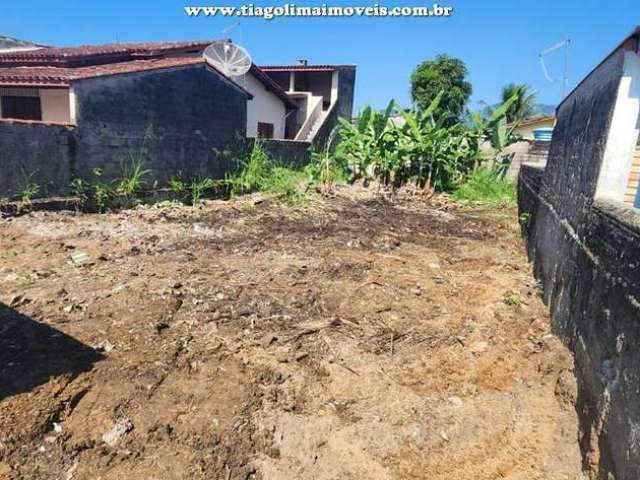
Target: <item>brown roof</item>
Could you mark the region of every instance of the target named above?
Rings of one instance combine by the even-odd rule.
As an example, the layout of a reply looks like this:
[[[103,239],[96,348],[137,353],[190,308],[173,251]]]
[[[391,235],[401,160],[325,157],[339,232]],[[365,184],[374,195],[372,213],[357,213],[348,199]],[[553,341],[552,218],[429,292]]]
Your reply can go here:
[[[304,71],[308,71],[317,72],[326,71],[331,72],[337,70],[341,65],[265,65],[260,67],[260,69],[266,72],[281,72]]]
[[[0,53],[0,85],[9,86],[30,86],[65,87],[74,81],[105,76],[187,66],[205,63],[201,56],[170,56],[177,54],[200,54],[212,41],[190,41],[188,42],[166,42],[124,43],[57,48],[46,48],[39,50],[4,53]],[[252,64],[251,72],[266,88],[277,96],[290,108],[298,107],[282,88],[257,66]],[[252,99],[252,95],[232,78],[226,77]]]
[[[120,43],[100,45],[85,45],[76,47],[46,48],[30,51],[23,51],[0,53],[0,65],[35,65],[68,66],[80,61],[86,62],[104,59],[128,57],[151,57],[169,53],[194,52],[202,51],[212,41],[189,41],[187,42],[156,42],[134,43]]]
[[[51,87],[63,87],[68,86],[74,81],[113,75],[157,70],[196,65],[206,65],[202,57],[170,57],[147,60],[138,60],[116,63],[73,68],[63,67],[38,66],[0,67],[0,85],[7,86],[36,87],[40,86]],[[210,67],[226,78],[251,98],[253,97],[249,92],[235,81],[227,77],[214,68]]]
[[[292,100],[286,92],[259,67],[254,64],[253,63],[251,68],[250,73],[263,84],[268,91],[270,91],[280,98],[287,106],[294,109],[298,108],[297,104]]]
[[[517,127],[525,126],[535,124],[541,122],[545,122],[550,121],[555,119],[555,115],[539,115],[532,117],[526,118],[517,123]]]

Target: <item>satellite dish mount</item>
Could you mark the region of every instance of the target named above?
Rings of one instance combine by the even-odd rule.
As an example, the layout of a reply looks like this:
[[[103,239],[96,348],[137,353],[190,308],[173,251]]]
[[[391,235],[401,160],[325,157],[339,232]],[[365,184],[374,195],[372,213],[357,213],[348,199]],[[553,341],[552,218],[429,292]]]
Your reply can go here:
[[[249,71],[252,65],[252,61],[250,56],[244,48],[238,45],[233,43],[229,40],[221,40],[212,43],[203,51],[203,57],[207,63],[227,76],[237,77],[243,75]]]

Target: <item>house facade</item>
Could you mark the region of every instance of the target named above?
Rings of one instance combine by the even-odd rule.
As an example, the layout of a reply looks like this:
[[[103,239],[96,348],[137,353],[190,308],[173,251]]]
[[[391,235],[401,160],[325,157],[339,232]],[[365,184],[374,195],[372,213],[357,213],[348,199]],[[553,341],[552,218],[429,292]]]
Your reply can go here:
[[[235,77],[236,81],[250,92],[254,97],[247,102],[247,137],[252,138],[258,137],[281,140],[286,138],[286,124],[288,116],[296,113],[298,106],[279,86],[256,65],[253,65],[248,73],[239,77]]]
[[[313,65],[301,59],[297,65],[264,65],[259,68],[264,72],[292,98],[298,108],[296,114],[288,117],[286,128],[286,138],[300,141],[317,142],[324,139],[322,134],[328,130],[327,125],[335,125],[335,118],[339,116],[350,119],[352,116],[356,68],[352,65]]]
[[[9,196],[18,194],[26,178],[39,185],[42,195],[64,193],[74,177],[87,177],[94,167],[101,168],[106,181],[118,178],[122,163],[133,157],[143,158],[160,183],[180,171],[192,176],[223,176],[230,167],[236,142],[246,136],[247,103],[253,96],[240,85],[205,63],[198,54],[206,42],[179,42],[156,44],[127,44],[41,50],[0,54],[0,148],[3,153],[3,172],[0,176],[0,194]]]
[[[553,128],[555,124],[555,115],[542,115],[524,119],[514,128],[514,134],[518,135],[524,140],[534,141],[535,137],[534,131],[541,128]]]
[[[17,196],[27,178],[39,185],[42,195],[64,193],[73,178],[87,176],[96,166],[103,171],[105,180],[117,178],[123,162],[132,157],[143,158],[156,179],[162,184],[179,171],[188,177],[205,176],[221,178],[232,168],[235,160],[246,146],[246,139],[259,136],[286,145],[274,144],[270,149],[280,155],[292,155],[303,162],[313,137],[338,119],[310,115],[299,123],[299,109],[307,106],[281,87],[269,74],[255,65],[242,77],[230,77],[203,61],[202,52],[210,41],[119,44],[0,52],[0,149],[3,153],[3,170],[0,174],[0,196]],[[327,108],[339,105],[335,94],[327,93]],[[301,93],[307,98],[319,96],[310,91]]]

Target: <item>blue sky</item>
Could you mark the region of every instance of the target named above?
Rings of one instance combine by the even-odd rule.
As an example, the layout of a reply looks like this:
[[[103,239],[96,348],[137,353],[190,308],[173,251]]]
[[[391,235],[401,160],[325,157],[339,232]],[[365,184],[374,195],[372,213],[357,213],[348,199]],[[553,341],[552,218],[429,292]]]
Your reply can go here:
[[[467,63],[474,89],[472,108],[480,101],[494,103],[499,98],[501,86],[510,82],[526,82],[539,91],[539,99],[542,103],[557,104],[561,96],[561,83],[550,83],[543,77],[537,53],[570,35],[572,42],[569,59],[569,87],[573,87],[640,22],[637,0],[493,0],[442,0],[440,4],[453,6],[453,17],[421,19],[324,18],[245,19],[230,34],[235,41],[244,45],[258,64],[290,63],[302,57],[316,63],[353,63],[358,65],[356,105],[372,104],[382,108],[390,98],[409,104],[409,75],[418,63],[442,52],[458,57]],[[236,21],[228,18],[188,18],[182,9],[186,5],[240,5],[245,2],[206,0],[68,0],[61,2],[46,0],[3,0],[0,15],[0,34],[57,45],[135,41],[220,38],[223,30]],[[378,3],[389,6],[432,5],[432,1],[418,0],[395,1],[329,0],[330,5],[371,5]],[[552,76],[561,76],[562,54],[558,53],[547,58]],[[321,1],[298,0],[297,5],[320,6]],[[254,0],[254,5],[279,5],[285,2]]]

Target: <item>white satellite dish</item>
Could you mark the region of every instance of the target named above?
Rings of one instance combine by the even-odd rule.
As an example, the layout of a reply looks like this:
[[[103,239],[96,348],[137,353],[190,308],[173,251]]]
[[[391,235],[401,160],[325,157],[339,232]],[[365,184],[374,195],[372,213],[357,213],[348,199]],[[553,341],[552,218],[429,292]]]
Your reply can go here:
[[[203,55],[206,62],[226,75],[234,77],[243,75],[249,71],[252,65],[252,61],[250,56],[246,50],[240,46],[228,41],[217,41],[211,44],[204,50]]]

